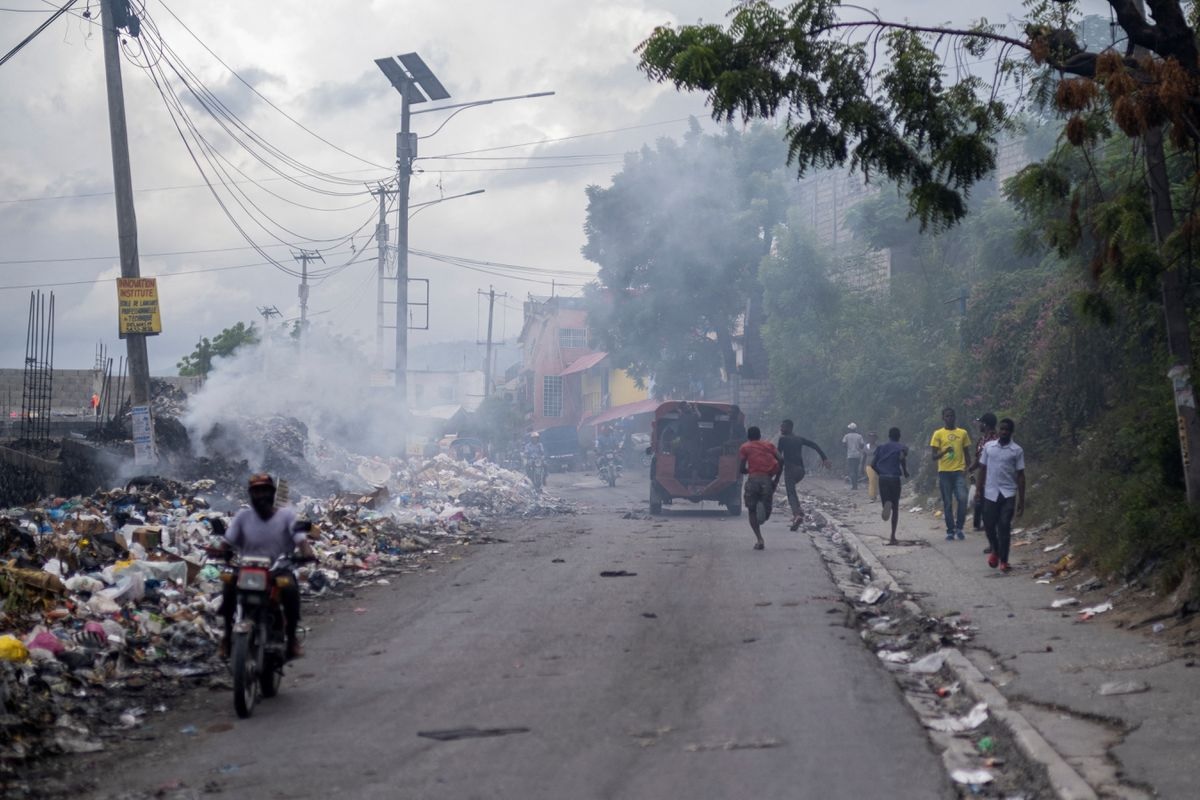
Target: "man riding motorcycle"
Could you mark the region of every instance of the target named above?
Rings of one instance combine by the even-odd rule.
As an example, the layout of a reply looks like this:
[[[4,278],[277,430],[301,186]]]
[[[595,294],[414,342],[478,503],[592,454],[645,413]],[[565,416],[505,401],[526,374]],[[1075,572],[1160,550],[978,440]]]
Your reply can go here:
[[[225,549],[231,548],[242,555],[264,557],[273,563],[281,556],[289,555],[298,549],[303,557],[314,557],[305,532],[298,528],[295,513],[289,508],[275,509],[276,483],[269,474],[259,473],[251,476],[248,483],[250,508],[240,509],[222,538]],[[300,592],[294,575],[289,585],[280,589],[280,601],[286,621],[287,659],[299,658],[304,654],[296,636],[300,613]],[[234,614],[237,606],[237,583],[232,581],[224,584],[221,610],[224,626],[220,647],[221,656],[228,659]]]

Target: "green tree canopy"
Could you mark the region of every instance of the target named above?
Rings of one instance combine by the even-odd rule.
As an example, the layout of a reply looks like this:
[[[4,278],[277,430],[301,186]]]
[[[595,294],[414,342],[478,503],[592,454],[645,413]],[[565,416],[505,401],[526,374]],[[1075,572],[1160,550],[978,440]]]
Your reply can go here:
[[[243,345],[258,343],[260,337],[254,323],[239,322],[235,325],[224,329],[216,336],[211,339],[204,337],[197,343],[193,352],[183,357],[177,364],[180,376],[195,376],[206,377],[212,369],[213,359],[228,357]]]

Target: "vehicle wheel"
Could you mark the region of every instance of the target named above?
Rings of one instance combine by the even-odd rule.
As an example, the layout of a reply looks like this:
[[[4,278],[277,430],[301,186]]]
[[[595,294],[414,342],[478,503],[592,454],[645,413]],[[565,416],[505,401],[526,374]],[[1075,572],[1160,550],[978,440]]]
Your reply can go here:
[[[649,508],[651,514],[661,514],[663,505],[661,500],[652,484],[650,492]]]
[[[260,686],[262,698],[270,698],[276,696],[280,687],[282,679],[282,670],[275,664],[273,658],[264,663],[260,678]]]
[[[607,478],[608,487],[612,488],[616,486],[616,476],[614,471],[610,471]]]
[[[255,663],[256,649],[252,641],[253,633],[235,635],[232,651],[231,665],[233,676],[235,710],[239,718],[248,718],[252,713],[259,689],[257,667]]]

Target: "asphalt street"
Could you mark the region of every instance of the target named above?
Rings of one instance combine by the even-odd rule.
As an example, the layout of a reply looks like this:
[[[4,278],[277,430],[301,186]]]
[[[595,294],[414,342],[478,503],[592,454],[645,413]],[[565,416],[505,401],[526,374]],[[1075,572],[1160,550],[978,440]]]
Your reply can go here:
[[[360,592],[349,607],[315,621],[304,659],[291,667],[279,697],[261,703],[250,720],[235,719],[230,692],[209,692],[197,706],[152,718],[143,732],[150,740],[127,747],[101,775],[92,797],[195,796],[306,798],[930,798],[955,796],[938,756],[892,680],[844,621],[843,604],[808,536],[789,533],[781,517],[765,526],[766,551],[756,552],[745,518],[730,518],[721,507],[675,506],[661,518],[645,519],[645,481],[628,477],[611,490],[586,473],[552,475],[548,491],[580,505],[580,514],[508,523],[493,532],[505,542],[464,549],[461,559]],[[497,734],[459,738],[468,727]],[[602,578],[602,570],[636,574]]]

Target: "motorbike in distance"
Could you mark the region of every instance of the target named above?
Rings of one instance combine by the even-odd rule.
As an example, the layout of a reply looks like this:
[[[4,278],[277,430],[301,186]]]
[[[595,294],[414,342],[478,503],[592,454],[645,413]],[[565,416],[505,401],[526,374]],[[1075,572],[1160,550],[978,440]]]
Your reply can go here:
[[[619,477],[622,471],[622,466],[614,451],[609,451],[600,454],[597,461],[598,465],[598,475],[601,480],[607,483],[608,487],[615,487],[617,478]]]
[[[544,486],[547,475],[545,457],[539,454],[527,454],[524,456],[525,466],[525,473],[536,491],[540,493]]]
[[[296,581],[292,567],[316,561],[298,554],[281,556],[273,562],[264,557],[244,556],[233,559],[231,551],[224,547],[210,547],[205,550],[210,557],[220,557],[225,561],[221,567],[221,582],[234,584],[237,590],[230,651],[230,669],[232,674],[235,710],[239,718],[249,718],[260,696],[269,699],[277,694],[282,681],[284,665],[288,662],[285,621],[279,593]]]

